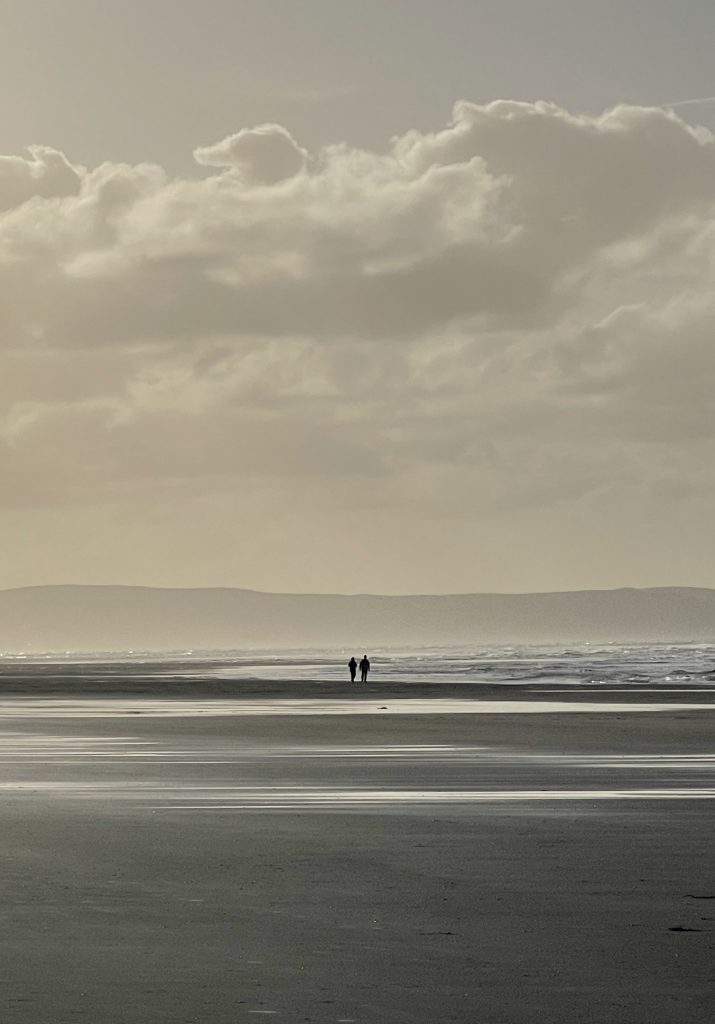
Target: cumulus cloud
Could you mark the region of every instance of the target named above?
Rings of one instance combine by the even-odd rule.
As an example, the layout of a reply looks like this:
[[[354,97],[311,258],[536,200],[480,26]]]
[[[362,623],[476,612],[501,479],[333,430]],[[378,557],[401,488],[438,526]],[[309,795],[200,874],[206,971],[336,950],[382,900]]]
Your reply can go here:
[[[78,193],[80,185],[82,169],[73,167],[63,154],[52,148],[43,146],[29,146],[30,159],[19,156],[0,156],[0,211],[10,209],[23,203],[35,196],[45,198],[66,196]]]
[[[268,123],[240,131],[213,145],[194,149],[194,157],[198,164],[209,167],[235,169],[250,183],[272,185],[294,176],[304,167],[307,155],[306,151],[299,147],[291,135],[283,126]]]
[[[411,507],[440,520],[486,520],[529,508],[582,517],[641,510],[650,502],[693,502],[711,510],[715,495],[713,464],[715,140],[668,110],[621,106],[596,117],[577,116],[550,104],[505,102],[456,105],[452,122],[434,133],[408,131],[379,154],[336,143],[310,155],[280,125],[259,125],[195,150],[200,177],[172,177],[158,166],[112,164],[83,169],[55,150],[35,146],[28,157],[0,157],[0,453],[14,504],[85,503],[202,489],[219,495],[266,486],[339,505],[348,488],[369,515]]]

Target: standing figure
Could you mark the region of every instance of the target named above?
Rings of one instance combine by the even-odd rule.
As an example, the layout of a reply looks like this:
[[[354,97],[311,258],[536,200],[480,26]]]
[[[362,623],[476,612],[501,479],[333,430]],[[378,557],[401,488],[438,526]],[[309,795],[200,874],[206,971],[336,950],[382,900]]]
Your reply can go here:
[[[370,670],[370,662],[367,657],[367,655],[364,655],[359,665],[361,673],[361,680],[363,683],[367,682],[367,677]]]
[[[357,661],[353,655],[348,663],[348,667],[349,669],[351,682],[355,682],[356,675],[356,671],[358,666]]]

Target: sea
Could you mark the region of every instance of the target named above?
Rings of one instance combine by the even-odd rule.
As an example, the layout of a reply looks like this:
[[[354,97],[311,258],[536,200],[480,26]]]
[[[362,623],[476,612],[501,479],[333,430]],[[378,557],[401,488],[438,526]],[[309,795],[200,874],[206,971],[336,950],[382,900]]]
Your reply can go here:
[[[366,653],[371,660],[371,682],[449,684],[529,685],[606,690],[610,687],[633,689],[711,689],[715,683],[715,643],[651,643],[624,644],[506,645],[412,649],[338,650],[332,649],[266,650],[81,652],[10,652],[0,654],[0,677],[28,673],[47,675],[60,671],[66,678],[105,669],[115,678],[122,673],[160,677],[232,680],[239,684],[266,680],[286,682],[335,682],[347,678],[347,662],[352,654],[359,660]]]

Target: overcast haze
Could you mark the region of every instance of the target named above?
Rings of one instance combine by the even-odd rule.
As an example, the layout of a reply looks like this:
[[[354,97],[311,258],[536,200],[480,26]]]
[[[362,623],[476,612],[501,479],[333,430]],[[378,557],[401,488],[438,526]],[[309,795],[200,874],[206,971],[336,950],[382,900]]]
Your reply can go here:
[[[620,586],[713,585],[715,488],[715,138],[714,7],[703,2],[276,2],[0,2],[0,154],[0,472],[2,476],[0,587],[50,583],[113,583],[351,592],[525,591]]]

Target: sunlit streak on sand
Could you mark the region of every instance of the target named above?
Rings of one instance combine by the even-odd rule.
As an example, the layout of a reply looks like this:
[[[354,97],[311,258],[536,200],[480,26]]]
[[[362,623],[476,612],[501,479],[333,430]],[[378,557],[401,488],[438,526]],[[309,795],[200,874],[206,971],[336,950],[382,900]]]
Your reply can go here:
[[[465,744],[363,743],[294,745],[196,736],[188,740],[131,737],[71,736],[21,731],[0,733],[0,791],[5,799],[94,801],[133,804],[147,811],[296,811],[461,807],[473,805],[566,802],[709,800],[715,798],[715,752],[661,753],[630,753],[544,752]]]
[[[144,761],[159,766],[165,764],[210,765],[278,763],[284,761],[346,761],[358,764],[384,760],[412,763],[455,765],[484,764],[548,766],[567,769],[583,768],[633,770],[667,769],[674,770],[715,769],[715,753],[600,754],[531,752],[470,745],[416,745],[402,744],[386,745],[273,747],[267,745],[253,746],[245,743],[230,745],[213,743],[209,746],[163,746],[152,741],[133,738],[109,739],[101,737],[81,738],[41,734],[0,735],[0,764],[100,764]]]
[[[373,790],[333,792],[256,791],[250,794],[241,794],[228,804],[226,796],[202,796],[202,803],[180,803],[155,805],[154,810],[208,810],[212,811],[249,810],[295,810],[355,808],[408,805],[465,805],[479,803],[517,803],[563,801],[646,800],[680,800],[715,799],[715,787],[697,789],[673,788],[594,790],[531,790],[449,791]]]
[[[289,699],[261,700],[189,700],[123,699],[109,698],[94,700],[7,699],[0,701],[0,715],[5,718],[130,718],[137,715],[149,717],[298,716],[490,714],[524,714],[641,713],[695,710],[715,710],[715,703],[635,703],[454,699],[442,698],[434,699],[401,698],[387,701],[336,699],[329,700]]]
[[[709,800],[715,798],[715,787],[658,787],[603,789],[499,789],[495,790],[433,789],[343,789],[335,787],[301,785],[223,786],[162,785],[148,782],[119,785],[107,782],[36,781],[0,784],[0,791],[5,793],[59,795],[79,799],[113,799],[149,802],[152,810],[263,810],[368,807],[411,805],[448,805],[500,802],[638,800]]]

